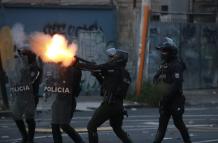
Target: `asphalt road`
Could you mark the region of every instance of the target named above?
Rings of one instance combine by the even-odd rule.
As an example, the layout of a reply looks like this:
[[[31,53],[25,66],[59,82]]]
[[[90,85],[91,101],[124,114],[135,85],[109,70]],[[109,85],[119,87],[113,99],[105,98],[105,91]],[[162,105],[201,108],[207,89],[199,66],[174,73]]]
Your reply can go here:
[[[190,135],[193,143],[218,143],[218,107],[190,107],[185,110],[184,119],[186,124],[189,129]],[[123,128],[128,132],[132,139],[134,143],[152,143],[154,136],[158,126],[158,109],[154,108],[132,108],[128,109],[129,117],[125,118]],[[50,111],[46,111],[36,114],[37,126],[35,140],[36,143],[52,143],[52,139],[50,125]],[[1,117],[0,122],[0,143],[14,143],[20,141],[20,136],[16,127],[15,124],[10,117]],[[80,133],[84,140],[88,143],[88,137],[86,127],[88,121],[93,113],[93,111],[85,111],[81,112],[76,112],[72,120],[71,125]],[[109,126],[108,121],[100,127],[98,132],[99,136],[99,143],[122,143],[114,134]],[[163,143],[182,143],[181,137],[178,131],[173,124],[172,119],[168,125],[168,129],[164,139]],[[65,134],[63,134],[64,143],[69,143],[74,142]]]

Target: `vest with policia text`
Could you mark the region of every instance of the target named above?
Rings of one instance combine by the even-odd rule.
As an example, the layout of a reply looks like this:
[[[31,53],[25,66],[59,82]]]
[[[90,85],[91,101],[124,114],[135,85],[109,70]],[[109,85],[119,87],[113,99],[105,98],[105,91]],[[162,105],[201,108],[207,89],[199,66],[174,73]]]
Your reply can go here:
[[[33,89],[32,84],[26,83],[21,84],[11,85],[10,89],[11,93],[12,94],[18,96],[28,96],[29,94],[29,96],[33,94]]]
[[[72,86],[69,86],[71,85],[65,83],[65,81],[61,81],[53,85],[52,84],[48,85],[47,84],[44,88],[44,92],[50,94],[54,94],[58,95],[69,96],[73,94],[72,91]]]
[[[185,69],[185,65],[182,60],[174,59],[170,62],[165,62],[162,64],[161,64],[159,69],[154,77],[154,81],[156,84],[156,89],[162,94],[162,98],[161,101],[165,103],[169,103],[173,101],[177,98],[175,97],[181,97],[179,96],[183,95],[182,90],[183,77],[183,73]]]
[[[59,77],[50,81],[48,81],[44,87],[44,93],[46,94],[50,94],[64,96],[72,96],[77,97],[80,91],[81,72],[81,71],[75,68],[69,67],[63,70],[60,69],[59,73]]]
[[[23,119],[22,118],[24,114],[27,119],[30,118],[34,118],[35,108],[35,100],[34,98],[32,84],[30,83],[23,83],[19,84],[15,84],[10,86],[10,92],[12,96],[11,100],[11,104],[10,108],[14,119],[17,120]]]
[[[56,81],[46,85],[44,89],[44,91],[50,94],[51,95],[55,95],[55,99],[52,105],[52,123],[57,124],[66,124],[70,123],[73,113],[76,107],[76,97],[78,96],[80,89],[79,87],[81,78],[81,71],[75,68],[71,67],[66,67],[68,68],[59,69],[59,77]]]

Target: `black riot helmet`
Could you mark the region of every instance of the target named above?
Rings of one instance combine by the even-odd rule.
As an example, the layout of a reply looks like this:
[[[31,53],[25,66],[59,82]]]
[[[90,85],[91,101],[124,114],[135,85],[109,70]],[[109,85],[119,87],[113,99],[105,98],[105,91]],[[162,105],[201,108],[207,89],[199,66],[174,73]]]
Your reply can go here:
[[[127,63],[128,59],[128,53],[125,51],[118,49],[114,48],[110,48],[106,50],[106,54],[109,56],[109,62],[117,63],[118,65],[123,66],[125,67]]]
[[[28,64],[32,64],[36,62],[36,56],[31,50],[27,49],[19,49],[17,50],[19,55],[22,57],[27,57],[28,63]]]
[[[165,37],[156,48],[161,52],[161,56],[162,60],[168,61],[177,57],[177,51],[178,51],[175,43],[174,40],[168,37]]]

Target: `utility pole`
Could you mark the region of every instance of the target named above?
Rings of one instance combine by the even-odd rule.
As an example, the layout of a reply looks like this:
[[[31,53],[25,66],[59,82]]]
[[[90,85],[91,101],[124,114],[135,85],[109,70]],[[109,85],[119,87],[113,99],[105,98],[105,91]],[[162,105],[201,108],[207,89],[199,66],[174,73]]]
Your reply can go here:
[[[151,1],[149,0],[142,0],[141,15],[141,21],[140,30],[141,28],[140,37],[139,51],[138,68],[137,74],[136,87],[136,95],[139,96],[140,96],[142,87],[143,77],[144,68],[145,58],[145,54],[147,46],[148,34],[149,21],[151,9]]]

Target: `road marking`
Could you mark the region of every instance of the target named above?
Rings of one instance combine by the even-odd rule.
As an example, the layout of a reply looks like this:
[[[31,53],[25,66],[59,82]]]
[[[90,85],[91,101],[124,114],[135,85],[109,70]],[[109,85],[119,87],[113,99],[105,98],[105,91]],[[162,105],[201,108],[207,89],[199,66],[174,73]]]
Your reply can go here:
[[[136,111],[138,109],[136,108],[131,108],[131,111]]]
[[[218,117],[218,115],[214,114],[207,114],[209,115],[205,114],[193,114],[195,115],[191,114],[193,115],[187,114],[182,115],[185,117]],[[131,116],[130,114],[129,118],[159,118],[159,114],[155,115],[133,115]],[[75,117],[74,119],[76,119]]]
[[[2,139],[7,139],[11,137],[8,136],[1,136]]]
[[[148,126],[144,125],[125,125],[122,127],[128,130],[141,130],[156,129],[157,127],[152,125]],[[201,130],[199,131],[207,129],[208,130],[218,130],[217,128],[212,128],[212,125],[210,124],[199,124],[197,125],[187,125],[187,127],[188,127],[192,130]],[[43,133],[50,133],[52,132],[51,128],[36,128],[36,132]],[[101,131],[112,131],[112,128],[109,126],[105,126],[107,127],[100,127],[96,130]],[[76,131],[80,133],[87,132],[87,128],[75,128]],[[168,128],[174,128],[176,127],[172,124],[168,125]]]
[[[168,137],[164,138],[164,140],[172,140],[174,138],[168,138],[170,137],[166,138]]]
[[[53,131],[49,128],[36,128],[35,132],[36,130],[36,132],[45,133],[49,133]],[[100,127],[96,130],[101,131],[110,131],[113,129],[110,127]],[[75,128],[76,131],[80,133],[83,132],[87,132],[87,128]]]
[[[197,111],[206,110],[210,110],[212,108],[200,107],[202,108],[193,107],[191,108],[185,108],[186,111]]]
[[[155,125],[155,126],[159,125],[159,124],[158,120],[157,122],[145,122],[142,124],[151,125]]]
[[[158,119],[159,117],[159,115],[132,115],[132,116],[130,115],[127,119],[126,117],[126,121],[129,121],[134,120],[129,118],[154,118]],[[214,114],[207,114],[209,115],[201,114],[192,115],[188,114],[184,114],[184,117],[197,117],[197,119],[199,119],[198,117],[218,117],[218,115]],[[72,121],[78,121],[91,119],[91,114],[90,116],[82,117],[74,117],[73,116]],[[51,121],[51,119],[36,119],[36,122],[49,121]],[[6,119],[8,120],[3,119],[2,121],[0,118],[0,122],[7,122],[11,121],[10,122],[14,120],[11,119]],[[140,120],[144,120],[142,119],[137,119]]]
[[[212,139],[214,140],[210,140],[198,141],[192,142],[195,143],[207,143],[214,142],[218,142],[218,139]]]

